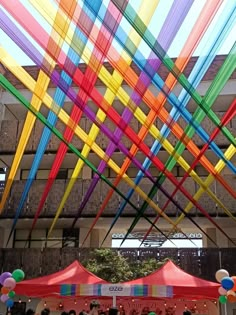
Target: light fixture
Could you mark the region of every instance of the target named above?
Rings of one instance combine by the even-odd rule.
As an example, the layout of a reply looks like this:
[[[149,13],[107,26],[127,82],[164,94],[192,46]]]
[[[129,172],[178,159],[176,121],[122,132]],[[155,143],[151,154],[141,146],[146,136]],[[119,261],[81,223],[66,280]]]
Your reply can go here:
[[[19,303],[23,302],[22,301],[20,297],[19,299]]]
[[[74,301],[75,306],[77,303],[76,298]]]
[[[48,306],[47,305],[46,300],[44,303],[44,307]]]
[[[204,303],[204,307],[207,307],[207,305],[205,301]]]
[[[167,304],[165,300],[164,304],[165,308]]]
[[[174,305],[175,310],[177,306],[176,307],[176,302]]]
[[[185,311],[187,309],[187,305],[185,303]]]
[[[132,303],[133,302],[136,300],[132,299]]]
[[[28,303],[32,302],[31,301],[31,298],[29,296]]]

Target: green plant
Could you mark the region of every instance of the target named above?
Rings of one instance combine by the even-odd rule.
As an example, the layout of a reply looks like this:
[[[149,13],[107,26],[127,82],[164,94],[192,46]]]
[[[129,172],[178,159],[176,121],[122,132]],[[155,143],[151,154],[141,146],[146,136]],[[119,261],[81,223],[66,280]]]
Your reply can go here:
[[[85,267],[90,271],[95,274],[99,277],[109,282],[116,283],[130,280],[145,276],[160,268],[168,259],[168,258],[162,261],[158,261],[154,258],[149,258],[145,260],[139,261],[129,261],[115,250],[109,249],[95,249],[90,253],[90,257],[82,262]]]

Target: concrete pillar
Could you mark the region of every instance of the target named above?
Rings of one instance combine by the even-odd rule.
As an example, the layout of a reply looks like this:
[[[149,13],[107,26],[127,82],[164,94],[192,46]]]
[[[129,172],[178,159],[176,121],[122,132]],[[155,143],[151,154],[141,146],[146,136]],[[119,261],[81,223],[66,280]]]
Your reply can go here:
[[[206,231],[207,234],[216,242],[219,247],[224,248],[230,247],[234,247],[233,243],[225,236],[218,230],[215,228],[207,228]],[[227,227],[229,228],[224,228],[224,230],[228,235],[228,236],[234,240],[236,239],[236,233],[235,228]],[[203,236],[203,247],[215,247],[215,245],[205,236]]]
[[[79,247],[82,247],[82,243],[84,240],[89,230],[88,228],[80,228],[79,241]],[[87,239],[83,245],[83,247],[89,248],[90,246],[90,239],[91,235],[89,235]]]
[[[112,236],[111,234],[109,235],[108,236],[103,244],[103,247],[111,248],[112,246]],[[99,232],[100,244],[101,246],[101,243],[103,240],[107,232],[108,231],[104,229],[100,229]]]
[[[90,243],[90,247],[93,248],[98,248],[100,245],[100,234],[98,229],[93,229],[95,230],[92,230],[91,234]]]
[[[103,240],[107,232],[107,230],[103,229],[93,229],[85,243],[84,245],[83,243],[83,247],[98,248],[100,247]],[[85,228],[80,228],[80,246],[82,246],[82,243],[89,229]],[[109,235],[103,245],[103,247],[109,247],[109,249],[112,245],[112,239],[111,235]]]
[[[216,229],[214,228],[208,228],[207,227],[206,232],[212,239],[214,241],[217,243],[217,236]],[[203,239],[203,247],[216,247],[213,242],[211,242],[204,234]]]

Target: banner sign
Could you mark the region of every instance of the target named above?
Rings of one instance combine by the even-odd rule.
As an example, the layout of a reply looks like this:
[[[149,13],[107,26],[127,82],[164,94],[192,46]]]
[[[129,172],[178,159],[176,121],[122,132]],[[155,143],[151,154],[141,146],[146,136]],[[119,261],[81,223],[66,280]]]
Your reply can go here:
[[[145,285],[136,285],[114,284],[62,284],[60,287],[60,295],[63,296],[122,296],[157,297],[173,297],[173,287],[169,286]]]
[[[115,284],[105,284],[101,286],[101,295],[104,296],[130,296],[131,294],[131,286],[127,285]]]

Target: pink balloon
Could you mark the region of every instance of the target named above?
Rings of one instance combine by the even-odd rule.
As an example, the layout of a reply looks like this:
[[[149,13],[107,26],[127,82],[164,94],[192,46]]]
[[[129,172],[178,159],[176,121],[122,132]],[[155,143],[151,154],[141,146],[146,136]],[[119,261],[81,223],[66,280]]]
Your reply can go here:
[[[218,291],[220,295],[226,295],[227,293],[227,289],[226,291],[223,287],[219,287]]]
[[[16,283],[15,279],[11,278],[7,278],[4,282],[3,284],[4,286],[5,287],[11,290],[15,288],[16,284]]]
[[[1,274],[0,277],[0,284],[4,285],[3,284],[3,283],[5,280],[6,279],[12,276],[13,275],[9,272],[5,272]]]
[[[9,299],[8,295],[4,294],[2,296],[1,294],[0,300],[4,303]]]

